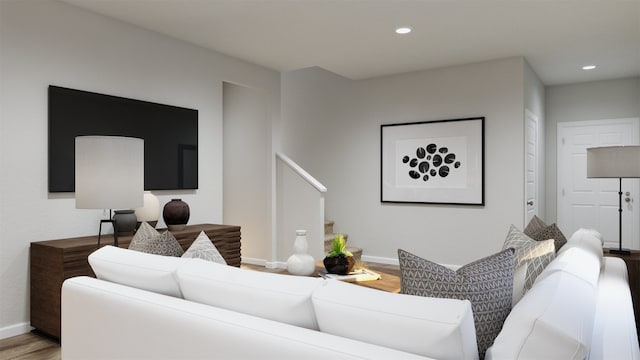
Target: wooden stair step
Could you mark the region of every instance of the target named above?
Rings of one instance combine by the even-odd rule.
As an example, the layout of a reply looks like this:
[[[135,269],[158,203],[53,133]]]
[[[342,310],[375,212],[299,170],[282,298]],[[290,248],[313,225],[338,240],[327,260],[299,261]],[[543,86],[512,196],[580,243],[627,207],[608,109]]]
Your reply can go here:
[[[324,233],[327,234],[333,234],[333,231],[334,221],[330,220],[325,220],[324,225]]]

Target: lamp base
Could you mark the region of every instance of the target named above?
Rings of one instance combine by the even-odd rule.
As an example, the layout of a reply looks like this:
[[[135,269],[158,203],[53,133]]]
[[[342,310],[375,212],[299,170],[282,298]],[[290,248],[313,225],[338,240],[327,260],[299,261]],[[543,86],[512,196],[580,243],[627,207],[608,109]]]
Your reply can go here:
[[[608,250],[610,254],[618,254],[627,255],[631,254],[631,250],[630,249],[618,248],[609,248]]]

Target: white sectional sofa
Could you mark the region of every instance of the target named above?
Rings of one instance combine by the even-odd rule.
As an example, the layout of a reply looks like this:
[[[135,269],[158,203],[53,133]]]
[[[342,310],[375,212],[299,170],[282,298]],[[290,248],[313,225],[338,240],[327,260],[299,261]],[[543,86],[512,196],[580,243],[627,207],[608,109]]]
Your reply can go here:
[[[78,277],[65,281],[62,293],[62,356],[63,360],[86,359],[453,359],[477,359],[475,331],[470,302],[463,300],[439,299],[388,293],[332,280],[271,274],[239,269],[201,260],[164,257],[104,246],[88,258],[98,278]],[[500,334],[486,354],[487,359],[640,359],[626,268],[620,258],[603,258],[600,242],[590,231],[578,231],[512,310]]]

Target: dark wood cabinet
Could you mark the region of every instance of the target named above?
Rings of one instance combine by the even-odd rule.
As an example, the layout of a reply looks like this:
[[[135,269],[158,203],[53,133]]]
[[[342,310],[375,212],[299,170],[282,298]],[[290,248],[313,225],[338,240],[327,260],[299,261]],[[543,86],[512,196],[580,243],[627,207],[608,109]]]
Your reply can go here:
[[[42,332],[55,338],[60,338],[60,319],[61,291],[62,283],[68,278],[79,276],[95,276],[88,262],[88,255],[97,249],[97,236],[91,236],[35,242],[31,243],[30,252],[30,314],[31,326]],[[239,226],[204,224],[187,226],[183,231],[171,231],[185,250],[189,247],[201,231],[205,232],[215,245],[229,265],[239,267],[241,262],[241,234]],[[124,236],[118,235],[119,247],[127,248],[132,239],[132,235]],[[113,235],[101,236],[101,246],[113,245]]]
[[[608,249],[604,249],[604,256],[618,257],[624,260],[627,266],[630,287],[633,303],[636,326],[638,336],[640,339],[640,250],[631,250],[631,254],[613,254],[609,253]]]

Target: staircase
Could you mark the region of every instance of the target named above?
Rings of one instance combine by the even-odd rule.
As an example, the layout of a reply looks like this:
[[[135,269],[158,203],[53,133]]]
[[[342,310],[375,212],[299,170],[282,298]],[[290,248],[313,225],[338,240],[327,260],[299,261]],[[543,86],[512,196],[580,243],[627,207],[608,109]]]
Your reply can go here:
[[[332,248],[332,241],[337,234],[333,230],[334,225],[334,221],[329,220],[325,220],[324,226],[325,238],[324,244],[325,254],[329,252]],[[349,247],[347,244],[347,250],[353,254],[354,259],[357,262],[361,261],[362,252],[362,248],[353,247]],[[348,243],[348,234],[342,233],[346,242]]]

